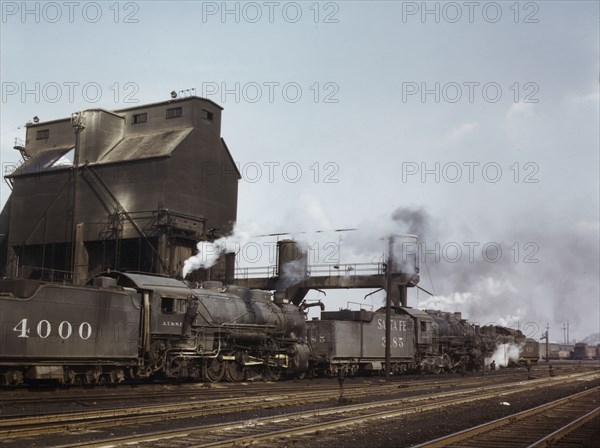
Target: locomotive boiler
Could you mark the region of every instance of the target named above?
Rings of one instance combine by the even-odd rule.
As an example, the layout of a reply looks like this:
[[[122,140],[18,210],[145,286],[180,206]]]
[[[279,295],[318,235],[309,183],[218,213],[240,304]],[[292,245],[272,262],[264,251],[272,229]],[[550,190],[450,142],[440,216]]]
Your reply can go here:
[[[477,370],[481,365],[481,359],[484,351],[488,351],[489,347],[485,346],[482,340],[479,327],[470,323],[462,317],[460,312],[453,313],[427,309],[426,313],[432,317],[433,337],[432,353],[436,357],[432,367],[437,371]]]

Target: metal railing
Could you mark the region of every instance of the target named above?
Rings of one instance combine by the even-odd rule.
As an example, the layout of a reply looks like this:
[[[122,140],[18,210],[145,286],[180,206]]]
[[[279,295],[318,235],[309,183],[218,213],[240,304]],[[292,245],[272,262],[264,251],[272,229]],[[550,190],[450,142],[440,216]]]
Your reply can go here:
[[[18,267],[16,278],[28,278],[32,279],[52,282],[61,281],[66,281],[71,284],[73,277],[73,271],[55,269],[51,268],[45,268],[37,266],[22,265]]]
[[[353,277],[367,275],[383,275],[386,271],[386,267],[385,263],[361,263],[339,264],[319,264],[307,266],[307,275],[310,277]],[[235,279],[271,278],[278,276],[277,265],[270,266],[250,267],[235,267]]]

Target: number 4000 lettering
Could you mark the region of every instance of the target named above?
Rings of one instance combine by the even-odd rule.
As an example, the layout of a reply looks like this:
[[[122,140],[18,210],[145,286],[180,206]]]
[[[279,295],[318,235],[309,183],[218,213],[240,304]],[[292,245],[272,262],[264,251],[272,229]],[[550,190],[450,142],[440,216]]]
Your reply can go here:
[[[40,338],[45,339],[50,336],[52,329],[50,322],[46,320],[41,320],[37,323],[36,332]],[[63,321],[58,326],[58,335],[63,339],[67,339],[71,337],[73,331],[73,327],[71,323],[67,321]],[[23,318],[13,329],[15,332],[19,333],[18,338],[25,338],[29,337],[30,330],[27,326],[27,318]],[[82,322],[78,328],[78,335],[82,340],[86,340],[90,338],[92,334],[92,326],[87,322]]]

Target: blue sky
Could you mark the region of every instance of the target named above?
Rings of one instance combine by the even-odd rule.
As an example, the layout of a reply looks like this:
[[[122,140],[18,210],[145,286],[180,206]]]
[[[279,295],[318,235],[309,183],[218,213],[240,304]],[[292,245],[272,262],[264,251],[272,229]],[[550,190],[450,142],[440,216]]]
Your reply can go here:
[[[23,17],[22,2],[3,2],[1,30],[1,153],[3,165],[18,160],[13,138],[24,138],[23,125],[35,115],[44,120],[65,117],[78,110],[93,107],[113,109],[167,99],[170,91],[191,88],[224,106],[222,134],[246,178],[240,182],[238,225],[261,232],[304,231],[358,226],[377,242],[377,231],[406,230],[389,218],[399,206],[425,210],[430,222],[425,240],[439,245],[499,242],[505,249],[503,262],[494,264],[482,259],[458,263],[428,260],[432,279],[423,275],[421,285],[437,290],[438,298],[411,297],[411,304],[461,310],[474,320],[550,324],[557,330],[569,318],[572,336],[581,338],[600,329],[598,272],[599,194],[599,2],[476,2],[471,16],[464,2],[373,2],[274,2],[270,21],[268,2],[151,2],[77,2],[71,20],[65,4],[27,3],[30,12]],[[341,262],[361,261],[375,257],[379,245],[343,235]],[[326,237],[340,244],[340,234],[303,236],[312,245]],[[535,246],[538,263],[523,263],[523,256]],[[328,298],[333,308],[345,304],[346,295]],[[424,7],[440,13],[421,16]],[[2,204],[10,191],[2,184]],[[377,306],[381,297],[364,301]],[[240,12],[221,16],[224,9]],[[75,87],[69,99],[68,84]]]

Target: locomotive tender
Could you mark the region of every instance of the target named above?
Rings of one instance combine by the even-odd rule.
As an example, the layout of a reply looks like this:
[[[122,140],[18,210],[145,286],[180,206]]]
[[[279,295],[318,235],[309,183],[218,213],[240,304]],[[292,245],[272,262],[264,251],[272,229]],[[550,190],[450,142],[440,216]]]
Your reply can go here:
[[[383,368],[386,341],[385,336],[385,312],[340,310],[332,312],[321,312],[321,320],[308,321],[308,338],[317,357],[316,364],[321,374],[335,376],[341,368],[351,376],[363,371],[380,372]],[[420,347],[427,343],[431,346],[431,318],[423,318],[427,314],[418,310],[403,308],[395,308],[396,313],[391,317],[391,371],[396,374],[415,368],[418,361],[416,355]]]

